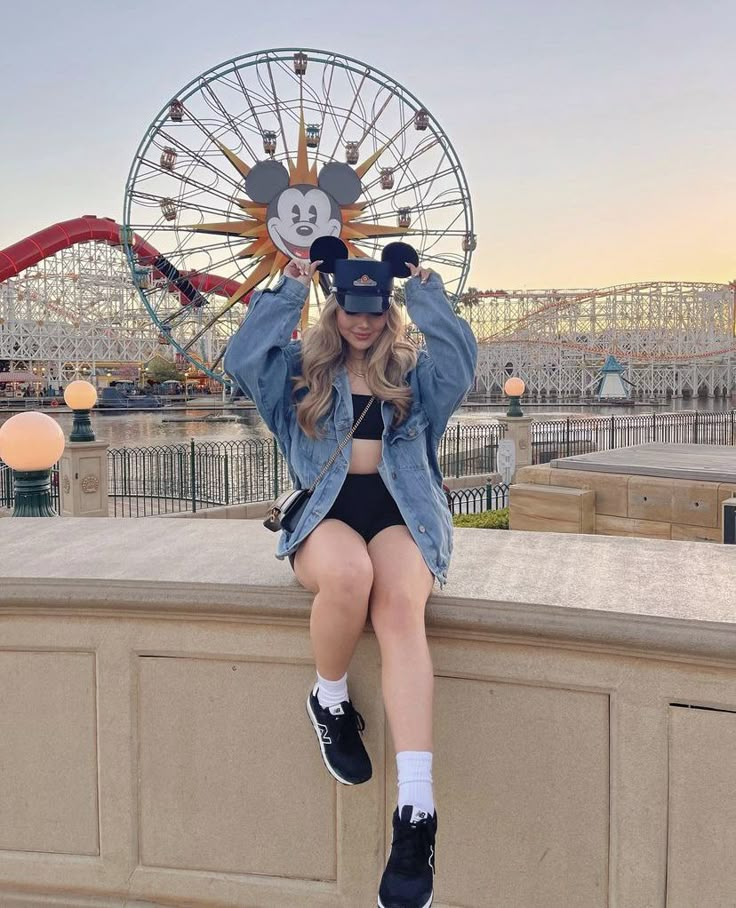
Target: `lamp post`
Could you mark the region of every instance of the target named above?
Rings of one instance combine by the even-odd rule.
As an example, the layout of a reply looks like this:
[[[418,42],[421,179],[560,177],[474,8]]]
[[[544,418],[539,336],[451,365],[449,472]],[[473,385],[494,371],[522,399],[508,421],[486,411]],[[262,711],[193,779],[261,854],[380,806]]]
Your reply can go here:
[[[60,500],[62,516],[87,517],[108,517],[108,495],[107,442],[97,442],[90,420],[90,411],[97,401],[97,390],[91,383],[83,380],[75,380],[67,386],[64,393],[65,401],[75,414],[71,433],[60,464]]]
[[[521,417],[524,415],[520,405],[520,399],[525,390],[525,384],[523,380],[517,377],[511,377],[504,383],[504,392],[509,399],[509,404],[506,416],[511,417]]]
[[[63,432],[57,422],[47,415],[37,411],[15,414],[0,427],[0,458],[14,471],[15,493],[15,505],[12,517],[58,517],[51,504],[50,479],[50,468],[57,463],[63,452],[65,442]]]
[[[532,442],[531,429],[532,417],[524,416],[520,404],[520,399],[525,390],[525,383],[519,377],[509,377],[504,384],[504,392],[509,399],[509,404],[505,416],[499,418],[499,422],[504,428],[504,438],[499,441],[497,456],[499,470],[504,477],[504,481],[510,485],[514,480],[519,468],[532,464]]]
[[[90,419],[90,411],[97,401],[97,390],[91,383],[83,380],[79,380],[69,383],[64,392],[64,400],[74,413],[74,420],[69,440],[73,442],[91,442],[96,440]]]

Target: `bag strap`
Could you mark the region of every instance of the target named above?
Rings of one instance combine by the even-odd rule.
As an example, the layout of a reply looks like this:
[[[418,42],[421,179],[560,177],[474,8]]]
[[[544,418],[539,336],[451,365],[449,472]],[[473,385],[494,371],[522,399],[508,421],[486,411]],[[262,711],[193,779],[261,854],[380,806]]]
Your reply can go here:
[[[318,483],[322,479],[344,447],[351,438],[363,419],[366,415],[376,397],[372,396],[365,407],[361,415],[353,425],[349,433],[345,436],[322,469],[319,475],[312,484],[308,490],[308,494],[311,494]]]

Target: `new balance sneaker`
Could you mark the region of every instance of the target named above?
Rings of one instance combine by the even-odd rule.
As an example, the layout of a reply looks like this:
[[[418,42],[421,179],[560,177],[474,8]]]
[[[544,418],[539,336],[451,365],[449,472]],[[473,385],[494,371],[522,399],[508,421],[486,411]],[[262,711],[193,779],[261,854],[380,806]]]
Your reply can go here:
[[[431,815],[406,804],[399,815],[398,808],[394,811],[393,822],[392,848],[381,880],[377,902],[378,908],[429,908],[433,900],[433,879],[435,871],[435,842],[437,826],[437,812]]]
[[[368,781],[372,774],[371,763],[362,741],[361,734],[365,727],[364,719],[354,708],[350,700],[328,708],[322,708],[317,697],[318,682],[311,691],[306,704],[307,712],[317,735],[324,764],[332,776],[344,785],[355,785]]]

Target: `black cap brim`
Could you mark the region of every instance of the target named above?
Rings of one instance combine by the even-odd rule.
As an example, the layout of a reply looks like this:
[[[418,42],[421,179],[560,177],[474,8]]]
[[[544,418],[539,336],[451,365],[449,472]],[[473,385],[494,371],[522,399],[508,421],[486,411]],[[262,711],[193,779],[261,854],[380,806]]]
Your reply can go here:
[[[373,313],[377,314],[381,314],[387,310],[390,301],[387,298],[384,305],[384,297],[376,295],[360,293],[353,293],[347,292],[343,293],[337,292],[338,303],[343,308],[346,313],[351,314]]]

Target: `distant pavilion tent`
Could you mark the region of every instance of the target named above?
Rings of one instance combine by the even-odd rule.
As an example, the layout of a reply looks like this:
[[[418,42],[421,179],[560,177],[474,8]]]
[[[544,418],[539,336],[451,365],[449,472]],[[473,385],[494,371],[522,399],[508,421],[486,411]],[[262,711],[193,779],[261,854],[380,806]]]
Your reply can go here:
[[[31,372],[25,371],[12,371],[10,372],[0,372],[0,383],[33,383],[37,382],[42,383],[45,379]]]
[[[598,384],[595,392],[600,400],[628,398],[633,384],[623,377],[624,368],[613,355],[608,355],[604,365],[596,380]]]

